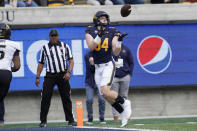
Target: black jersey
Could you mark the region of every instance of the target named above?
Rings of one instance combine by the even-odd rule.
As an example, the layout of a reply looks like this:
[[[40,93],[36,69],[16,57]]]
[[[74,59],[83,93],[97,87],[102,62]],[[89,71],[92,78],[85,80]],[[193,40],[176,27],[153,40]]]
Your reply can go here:
[[[105,32],[101,39],[101,43],[100,41],[96,49],[94,49],[93,54],[94,62],[95,64],[99,64],[106,63],[112,60],[112,40],[114,36],[118,31],[119,33],[119,31],[112,27],[105,27],[104,32]],[[94,39],[97,36],[98,32],[97,27],[87,27],[86,29],[86,33],[89,33]]]

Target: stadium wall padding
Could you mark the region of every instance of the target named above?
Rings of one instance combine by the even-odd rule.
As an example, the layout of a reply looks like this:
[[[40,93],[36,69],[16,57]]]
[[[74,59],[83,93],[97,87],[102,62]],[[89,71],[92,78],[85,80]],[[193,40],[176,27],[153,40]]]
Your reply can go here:
[[[171,25],[120,25],[115,27],[122,32],[127,32],[128,36],[124,39],[123,43],[129,47],[133,55],[134,61],[134,70],[130,85],[131,86],[136,88],[146,86],[159,86],[188,85],[192,85],[197,84],[197,52],[197,39],[196,35],[197,31],[197,24],[175,24]],[[41,47],[48,42],[48,35],[50,30],[56,28],[59,32],[60,36],[60,40],[70,45],[74,58],[75,64],[70,82],[72,88],[84,88],[85,68],[84,59],[84,55],[88,50],[85,40],[85,27],[72,27],[62,27],[44,28],[34,29],[12,30],[12,40],[20,42],[22,47],[21,60],[22,67],[19,71],[13,74],[13,79],[11,85],[11,90],[38,90],[34,83],[35,81],[37,66],[37,64]],[[139,58],[143,57],[152,53],[152,51],[145,52],[141,49],[146,47],[146,39],[151,43],[157,44],[154,38],[159,38],[162,42],[158,43],[163,47],[157,51],[164,52],[166,55],[161,58],[157,52],[153,58],[149,59],[148,66],[144,65],[142,61]],[[45,70],[43,70],[41,81],[42,83],[44,74]],[[150,48],[154,48],[154,46]]]

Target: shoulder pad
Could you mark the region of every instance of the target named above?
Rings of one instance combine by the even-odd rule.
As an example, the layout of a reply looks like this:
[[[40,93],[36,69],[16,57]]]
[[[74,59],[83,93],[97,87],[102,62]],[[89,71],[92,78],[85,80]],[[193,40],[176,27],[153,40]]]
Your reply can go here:
[[[90,33],[88,32],[92,29],[90,28],[93,28],[93,26],[89,26],[85,29],[85,33]]]

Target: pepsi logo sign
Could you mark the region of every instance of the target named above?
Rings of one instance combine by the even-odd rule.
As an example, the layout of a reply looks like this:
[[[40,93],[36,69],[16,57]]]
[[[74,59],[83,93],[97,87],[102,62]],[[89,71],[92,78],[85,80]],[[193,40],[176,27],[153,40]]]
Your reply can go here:
[[[149,36],[144,39],[143,39],[138,47],[137,53],[137,57],[139,65],[143,68],[142,69],[149,73],[154,74],[158,74],[164,72],[169,66],[171,62],[172,56],[172,52],[169,43],[163,38],[159,36]]]

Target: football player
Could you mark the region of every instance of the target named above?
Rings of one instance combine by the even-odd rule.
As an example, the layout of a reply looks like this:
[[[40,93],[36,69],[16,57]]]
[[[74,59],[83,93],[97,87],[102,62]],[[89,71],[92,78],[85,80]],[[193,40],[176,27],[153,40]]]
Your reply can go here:
[[[20,60],[19,55],[20,49],[21,51],[19,43],[10,40],[11,32],[10,28],[7,24],[3,23],[0,23],[0,102],[4,102],[3,101],[8,92],[10,85],[10,83],[12,79],[12,72],[15,72],[19,70],[21,65],[20,64]]]
[[[106,12],[102,11],[98,11],[93,17],[93,21],[94,25],[93,27],[87,27],[85,36],[88,47],[93,53],[94,62],[95,66],[95,80],[101,94],[112,106],[113,107],[121,114],[122,122],[121,128],[122,127],[126,126],[131,115],[131,104],[129,100],[125,99],[117,94],[115,91],[110,90],[113,77],[114,77],[115,70],[115,66],[113,61],[112,60],[112,52],[117,56],[120,52],[121,48],[121,44],[123,39],[126,35],[127,34],[120,34],[120,32],[114,28],[112,27],[108,27],[110,20],[109,16]]]

